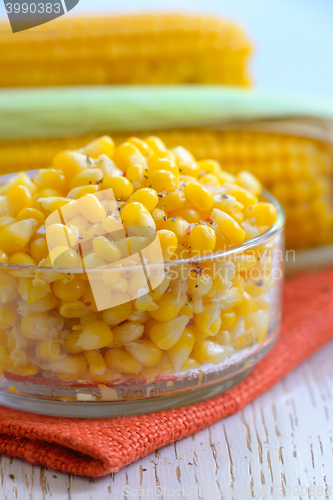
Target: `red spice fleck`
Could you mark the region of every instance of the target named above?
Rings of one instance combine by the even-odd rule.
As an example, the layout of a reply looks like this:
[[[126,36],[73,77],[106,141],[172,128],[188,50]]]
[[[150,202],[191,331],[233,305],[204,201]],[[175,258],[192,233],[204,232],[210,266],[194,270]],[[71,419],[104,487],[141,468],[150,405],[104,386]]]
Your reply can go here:
[[[189,235],[191,231],[191,227],[189,225],[186,232],[187,232],[187,235]]]
[[[208,218],[207,219],[206,217],[205,222],[211,223],[212,221],[212,219]]]
[[[86,302],[83,304],[87,307],[91,306],[92,303],[90,302]]]

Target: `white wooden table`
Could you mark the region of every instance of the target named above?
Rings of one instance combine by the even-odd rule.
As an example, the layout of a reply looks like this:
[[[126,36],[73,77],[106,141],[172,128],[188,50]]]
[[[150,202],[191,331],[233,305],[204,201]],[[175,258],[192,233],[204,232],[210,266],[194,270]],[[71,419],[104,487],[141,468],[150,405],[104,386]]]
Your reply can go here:
[[[214,499],[238,500],[243,498],[270,499],[276,500],[287,497],[301,499],[333,499],[333,342],[332,342],[272,389],[238,414],[230,417],[193,436],[160,450],[114,474],[98,479],[90,479],[57,472],[37,466],[32,466],[21,460],[2,457],[0,500],[108,500],[146,498],[167,499],[171,498]]]

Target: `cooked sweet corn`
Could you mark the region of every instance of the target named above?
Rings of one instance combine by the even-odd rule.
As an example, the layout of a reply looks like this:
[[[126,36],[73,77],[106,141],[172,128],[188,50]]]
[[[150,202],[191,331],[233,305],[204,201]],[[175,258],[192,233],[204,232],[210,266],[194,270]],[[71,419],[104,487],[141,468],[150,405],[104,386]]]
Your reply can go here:
[[[49,377],[105,384],[134,377],[153,377],[197,368],[206,363],[221,363],[236,350],[264,341],[269,330],[270,306],[268,292],[274,286],[272,252],[278,243],[275,239],[256,247],[254,253],[241,251],[216,265],[212,259],[201,262],[202,256],[228,249],[262,233],[275,222],[277,215],[275,207],[261,199],[261,183],[251,174],[243,170],[235,177],[224,171],[215,160],[197,161],[184,147],[167,148],[159,138],[150,137],[143,140],[132,137],[115,149],[112,139],[104,137],[79,150],[58,153],[51,168],[41,170],[32,181],[22,174],[1,192],[3,210],[0,220],[0,369],[23,376],[40,372]],[[16,192],[21,194],[20,203],[16,203]],[[158,268],[158,251],[162,260]],[[176,260],[188,258],[184,264]],[[157,240],[160,246],[151,247]]]

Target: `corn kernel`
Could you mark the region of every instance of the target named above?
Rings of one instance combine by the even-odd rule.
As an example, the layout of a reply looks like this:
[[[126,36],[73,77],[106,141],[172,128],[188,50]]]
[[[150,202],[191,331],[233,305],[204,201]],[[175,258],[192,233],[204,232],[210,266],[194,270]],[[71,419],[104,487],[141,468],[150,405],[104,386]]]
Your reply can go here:
[[[214,198],[207,188],[198,183],[192,182],[187,182],[185,189],[185,195],[187,200],[196,208],[202,211],[208,210],[212,208],[214,202]]]
[[[125,348],[133,357],[133,358],[146,367],[150,367],[156,365],[160,361],[162,354],[161,349],[151,341],[145,339],[143,340],[139,340],[126,344]]]
[[[156,206],[158,202],[158,196],[156,191],[152,189],[148,188],[142,188],[133,193],[130,197],[129,202],[138,202],[144,205],[149,212],[151,212]]]
[[[188,247],[190,251],[191,255],[200,255],[207,254],[213,251],[216,245],[216,237],[215,230],[211,227],[207,225],[201,225],[201,224],[192,228],[188,237]]]
[[[130,342],[134,341],[138,339],[143,335],[144,329],[144,325],[133,321],[131,322],[124,323],[114,328],[112,331],[115,340],[117,340],[124,344]]]
[[[122,254],[119,248],[114,243],[103,236],[98,236],[93,239],[93,249],[94,253],[98,258],[102,259],[107,262],[114,262],[120,259]],[[98,265],[93,267],[99,267]]]
[[[245,170],[239,171],[236,177],[235,183],[249,191],[255,196],[259,196],[260,195],[262,190],[262,186],[258,179],[250,172]]]
[[[87,362],[84,356],[67,356],[63,358],[51,363],[50,368],[53,371],[57,372],[61,374],[72,375],[78,376],[86,371],[87,367]]]
[[[244,241],[245,237],[245,232],[234,219],[227,214],[215,208],[214,207],[212,217],[214,222],[218,224],[219,229],[223,235],[227,237],[231,244],[235,245],[239,245]]]
[[[158,309],[150,312],[151,317],[159,321],[164,322],[169,321],[175,318],[178,314],[182,306],[186,303],[187,297],[185,293],[179,298],[170,290],[163,294],[161,298],[154,302],[158,305]]]
[[[192,355],[195,360],[201,364],[210,362],[214,364],[218,364],[222,362],[226,359],[229,354],[229,350],[225,347],[212,341],[205,339],[195,344],[193,350]]]
[[[176,235],[171,231],[163,229],[162,229],[158,231],[157,232],[162,252],[164,262],[166,262],[170,260],[174,253],[176,249],[178,243]]]
[[[189,321],[189,316],[178,316],[172,320],[167,322],[155,324],[152,328],[149,335],[151,340],[162,349],[167,350],[174,346],[181,336],[184,331],[185,327]]]
[[[88,144],[82,149],[82,153],[96,160],[100,155],[104,154],[111,158],[113,156],[115,148],[114,141],[110,137],[105,135],[93,141]]]
[[[36,220],[32,219],[28,219],[14,223],[4,228],[0,233],[0,248],[7,252],[12,253],[17,252],[23,250],[36,230],[37,228],[37,224]]]
[[[273,204],[267,203],[263,203],[261,202],[247,207],[245,211],[245,217],[250,220],[255,222],[259,226],[272,226],[275,222],[277,217],[277,213],[276,209]]]
[[[43,359],[50,362],[56,361],[59,358],[60,354],[60,345],[58,341],[54,340],[46,340],[39,343],[38,350],[41,357]]]
[[[106,364],[112,369],[118,372],[125,373],[135,374],[140,372],[142,368],[142,364],[131,355],[130,353],[117,348],[112,348],[106,352],[105,357]]]
[[[106,362],[105,361],[102,355],[98,351],[92,350],[87,350],[89,351],[85,351],[84,355],[87,361],[92,375],[102,375],[106,372],[107,368]]]
[[[103,177],[103,173],[101,169],[97,168],[88,168],[73,177],[70,183],[70,190],[81,187],[89,185],[94,185],[98,184],[102,181]]]
[[[145,167],[148,165],[144,156],[134,144],[126,142],[116,148],[113,156],[113,160],[118,168],[124,172],[126,172],[129,167],[136,164]]]
[[[83,349],[86,350],[100,349],[106,346],[111,343],[113,339],[113,335],[111,329],[102,321],[95,321],[85,326],[80,334],[77,344],[79,346]]]
[[[221,325],[221,320],[220,316],[221,312],[221,306],[218,304],[211,304],[206,307],[205,311],[199,314],[194,314],[194,321],[199,330],[208,335],[213,336],[217,334],[220,329]]]
[[[32,313],[22,318],[21,323],[21,330],[24,336],[29,339],[40,340],[45,340],[54,337],[57,333],[61,331],[64,323],[63,318],[57,315],[50,315],[45,312],[41,313]]]
[[[104,177],[102,185],[104,189],[112,189],[116,200],[120,200],[125,201],[132,195],[133,191],[133,186],[131,182],[125,177],[117,175],[111,175],[111,174]]]
[[[168,352],[168,356],[174,367],[176,371],[179,371],[186,362],[190,355],[194,346],[194,336],[190,328],[186,327],[183,332],[180,338]]]

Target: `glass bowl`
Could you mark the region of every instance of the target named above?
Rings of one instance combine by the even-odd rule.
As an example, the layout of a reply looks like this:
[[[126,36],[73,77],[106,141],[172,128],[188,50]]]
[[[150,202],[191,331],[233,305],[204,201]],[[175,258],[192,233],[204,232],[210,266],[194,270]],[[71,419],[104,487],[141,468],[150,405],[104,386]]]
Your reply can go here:
[[[157,287],[141,293],[141,300],[152,297],[156,304],[140,311],[131,309],[131,303],[122,304],[121,293],[112,292],[119,304],[108,309],[110,329],[117,334],[110,344],[100,349],[78,346],[77,340],[88,322],[85,318],[101,319],[104,312],[96,310],[95,291],[101,292],[102,270],[98,268],[87,274],[83,269],[60,269],[0,263],[0,404],[25,411],[58,416],[92,418],[145,413],[193,403],[211,397],[228,389],[245,377],[273,345],[279,333],[281,314],[281,294],[283,281],[284,235],[285,216],[282,207],[272,195],[264,191],[262,199],[275,205],[278,215],[275,224],[261,235],[233,248],[201,257],[163,263],[163,279]],[[78,311],[65,300],[55,297],[52,292],[61,282],[68,283],[73,279],[79,280],[87,290],[79,300]],[[122,331],[121,325],[125,318],[139,325],[139,335]],[[157,264],[148,264],[141,272],[150,277],[162,270]],[[60,352],[54,353],[52,340],[60,346]],[[7,182],[11,176],[2,176],[0,183]],[[101,363],[102,356],[107,362],[107,367],[101,368]],[[133,273],[132,266],[124,272]]]

